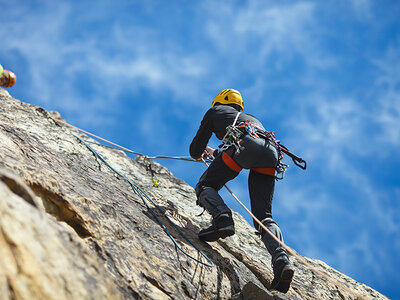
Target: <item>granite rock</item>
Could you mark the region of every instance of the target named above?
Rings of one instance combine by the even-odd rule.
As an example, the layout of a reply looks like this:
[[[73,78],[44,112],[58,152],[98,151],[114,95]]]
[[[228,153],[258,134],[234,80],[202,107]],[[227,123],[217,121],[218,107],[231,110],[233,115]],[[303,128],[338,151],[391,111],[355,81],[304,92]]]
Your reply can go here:
[[[121,151],[98,145],[92,139],[66,124],[58,113],[14,99],[0,88],[0,299],[355,299],[355,296],[330,283],[292,257],[296,272],[291,288],[287,294],[271,293],[267,288],[272,279],[270,256],[250,225],[235,211],[236,235],[217,242],[207,244],[197,239],[197,232],[210,222],[208,215],[196,216],[202,211],[197,205],[194,189],[157,162],[140,157],[131,158]],[[193,257],[205,262],[194,245],[214,262],[216,267],[208,267],[184,255],[175,246],[143,200],[126,179],[118,175],[88,149],[76,136],[86,141],[116,170],[145,191],[164,212],[164,216],[152,203],[148,202],[180,247]],[[305,258],[314,267],[368,299],[388,299],[375,290],[335,270],[321,261]],[[148,167],[149,163],[160,181],[159,187],[154,187]],[[183,238],[176,228],[185,234],[193,244]],[[166,214],[175,226],[167,221]]]

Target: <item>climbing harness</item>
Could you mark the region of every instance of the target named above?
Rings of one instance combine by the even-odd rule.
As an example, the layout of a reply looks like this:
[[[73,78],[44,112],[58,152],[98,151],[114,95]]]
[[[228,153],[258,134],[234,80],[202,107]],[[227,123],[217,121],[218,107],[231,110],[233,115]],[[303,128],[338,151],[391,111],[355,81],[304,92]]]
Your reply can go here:
[[[306,162],[302,159],[291,153],[287,148],[280,144],[280,141],[276,139],[273,131],[267,131],[263,128],[249,120],[244,121],[236,125],[239,116],[241,112],[238,112],[234,120],[233,124],[226,127],[226,133],[222,140],[222,145],[220,146],[220,150],[225,152],[228,148],[235,147],[235,154],[239,154],[243,149],[242,145],[243,141],[242,139],[245,134],[249,134],[252,138],[256,139],[262,137],[267,139],[274,145],[278,152],[278,165],[274,168],[254,168],[255,171],[265,174],[273,176],[278,180],[282,180],[289,165],[282,163],[283,153],[291,157],[296,165],[305,170],[306,168]],[[239,172],[242,168],[236,164],[230,156],[224,152],[222,157],[225,163],[233,170]]]
[[[176,248],[180,250],[184,255],[203,265],[210,267],[216,267],[212,260],[191,241],[178,227],[167,215],[164,210],[159,207],[144,190],[114,168],[95,150],[87,143],[79,137],[73,134],[74,138],[75,137],[89,149],[94,155],[114,172],[119,176],[127,181],[130,185],[134,191],[142,200],[147,207],[151,212],[157,221],[174,244]],[[209,263],[202,262],[201,260],[194,257],[188,253],[180,246],[178,244],[175,238],[171,234],[150,205],[148,201],[150,201],[157,209],[168,221],[188,243],[198,251]]]

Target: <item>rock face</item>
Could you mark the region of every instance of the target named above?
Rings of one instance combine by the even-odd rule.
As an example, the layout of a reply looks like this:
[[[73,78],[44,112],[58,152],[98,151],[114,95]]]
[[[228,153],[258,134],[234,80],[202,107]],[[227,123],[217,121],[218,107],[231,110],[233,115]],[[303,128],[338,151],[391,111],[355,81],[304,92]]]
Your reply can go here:
[[[329,283],[293,258],[296,274],[291,288],[287,294],[271,293],[266,288],[272,279],[270,256],[250,225],[238,214],[234,212],[237,234],[224,240],[207,244],[196,239],[198,230],[209,223],[209,216],[196,217],[202,210],[195,205],[195,194],[192,188],[158,163],[139,157],[131,159],[123,152],[94,144],[90,144],[110,165],[143,189],[190,240],[215,263],[215,267],[205,266],[186,256],[178,250],[142,199],[125,179],[115,173],[88,149],[75,135],[86,141],[94,141],[64,124],[58,114],[14,99],[0,88],[0,299],[354,299],[354,296]],[[322,262],[305,258],[313,267],[322,271],[364,297],[372,299],[388,299],[376,291],[338,272]],[[182,249],[195,258],[208,263],[189,242],[185,240],[160,212],[155,209],[157,215]],[[148,166],[149,162],[160,181],[159,188],[154,187]]]

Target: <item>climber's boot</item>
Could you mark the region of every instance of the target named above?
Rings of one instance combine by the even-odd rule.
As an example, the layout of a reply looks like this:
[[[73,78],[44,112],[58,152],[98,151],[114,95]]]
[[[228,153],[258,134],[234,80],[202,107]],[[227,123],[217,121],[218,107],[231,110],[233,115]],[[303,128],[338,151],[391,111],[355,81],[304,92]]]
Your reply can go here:
[[[209,227],[200,231],[198,235],[200,239],[207,242],[211,242],[216,241],[220,238],[225,238],[234,234],[235,232],[234,226],[234,222],[231,214],[227,213],[223,213],[216,217],[212,221],[212,225]]]
[[[274,274],[274,278],[270,285],[269,290],[275,290],[280,292],[285,293],[289,290],[292,279],[294,275],[294,269],[287,257],[284,257],[274,262],[273,267]]]

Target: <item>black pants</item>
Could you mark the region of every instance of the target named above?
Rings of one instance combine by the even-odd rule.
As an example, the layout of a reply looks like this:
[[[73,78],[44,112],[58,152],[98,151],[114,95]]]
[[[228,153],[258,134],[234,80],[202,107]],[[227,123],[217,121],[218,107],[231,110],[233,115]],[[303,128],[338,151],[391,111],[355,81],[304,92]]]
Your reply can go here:
[[[272,218],[272,203],[275,185],[275,177],[257,172],[250,168],[276,168],[278,161],[278,154],[276,149],[270,141],[263,139],[255,139],[247,135],[243,140],[241,150],[237,152],[234,146],[226,151],[229,156],[241,167],[249,169],[248,184],[252,212],[278,239],[283,240],[281,232],[277,224]],[[227,213],[231,214],[229,207],[225,204],[218,192],[227,182],[235,178],[240,173],[230,168],[224,161],[221,154],[215,158],[208,168],[202,175],[196,187],[196,192],[198,199],[198,204],[206,209],[214,218],[223,213]],[[286,255],[286,251],[271,237],[260,229],[263,241],[271,255],[273,262],[283,255]],[[259,226],[254,220],[254,225],[258,230]]]
[[[219,191],[227,182],[235,178],[239,173],[229,168],[222,159],[222,155],[219,155],[210,165],[208,169],[204,172],[196,186],[196,191],[198,199],[203,192],[207,191],[207,199],[210,203],[205,204],[199,199],[198,204],[203,207],[214,217],[215,217],[224,212],[231,212],[217,192],[211,192],[210,188],[215,191]],[[260,220],[272,217],[272,203],[275,184],[275,177],[263,174],[250,170],[248,178],[248,185],[250,197],[252,213]],[[258,229],[258,224],[254,221],[254,226]]]

